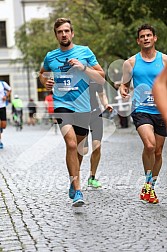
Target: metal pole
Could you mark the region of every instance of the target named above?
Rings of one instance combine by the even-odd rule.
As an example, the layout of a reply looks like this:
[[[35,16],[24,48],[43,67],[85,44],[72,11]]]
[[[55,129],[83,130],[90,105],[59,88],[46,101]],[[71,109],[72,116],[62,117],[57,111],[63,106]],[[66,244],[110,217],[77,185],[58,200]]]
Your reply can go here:
[[[31,88],[30,83],[30,72],[29,61],[26,65],[27,78],[27,82],[28,94],[28,100],[30,100],[31,96],[31,90],[30,86]],[[26,24],[26,20],[25,9],[25,2],[23,1],[21,1],[23,9],[23,20],[24,26]],[[26,29],[25,32],[26,34]]]

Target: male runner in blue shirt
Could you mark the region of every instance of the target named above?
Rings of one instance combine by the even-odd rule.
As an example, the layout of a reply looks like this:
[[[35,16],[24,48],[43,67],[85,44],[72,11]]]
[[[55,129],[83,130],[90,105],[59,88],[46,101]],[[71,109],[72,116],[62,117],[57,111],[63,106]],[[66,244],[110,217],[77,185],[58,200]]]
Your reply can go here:
[[[135,55],[126,60],[124,64],[123,79],[123,84],[121,84],[120,91],[123,98],[127,98],[129,90],[129,84],[132,78],[133,80],[134,89],[133,102],[133,110],[132,115],[133,121],[144,146],[142,157],[146,179],[146,182],[143,187],[140,195],[140,199],[155,204],[159,202],[154,190],[154,186],[159,173],[160,169],[162,165],[162,151],[165,139],[165,136],[167,136],[166,128],[163,120],[161,115],[156,106],[154,102],[154,98],[152,94],[152,90],[155,78],[162,71],[164,67],[167,63],[167,55],[163,54],[155,49],[155,45],[157,38],[155,31],[153,27],[147,24],[145,24],[138,28],[138,33],[137,42],[141,49],[141,51]]]
[[[86,46],[75,45],[72,41],[74,36],[73,28],[70,20],[65,18],[58,18],[54,25],[54,32],[60,46],[59,48],[47,53],[46,57],[45,57],[43,66],[40,71],[40,81],[46,88],[48,90],[54,89],[53,93],[55,117],[56,117],[66,144],[66,162],[71,182],[69,192],[69,196],[73,201],[73,206],[80,206],[84,204],[83,196],[81,190],[79,177],[80,167],[82,160],[82,155],[80,155],[81,151],[77,150],[79,143],[84,142],[83,139],[87,137],[91,106],[90,108],[89,81],[91,79],[103,85],[105,81],[104,78],[104,71],[98,63],[95,56],[91,50]],[[53,78],[49,78],[48,72],[53,72],[54,76]]]

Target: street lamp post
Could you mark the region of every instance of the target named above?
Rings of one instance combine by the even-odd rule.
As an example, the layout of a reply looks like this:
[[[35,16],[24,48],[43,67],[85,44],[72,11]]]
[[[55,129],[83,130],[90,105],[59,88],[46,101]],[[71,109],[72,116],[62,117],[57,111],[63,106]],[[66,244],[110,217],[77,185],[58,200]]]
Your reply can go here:
[[[30,71],[29,62],[27,62],[26,67],[27,77],[27,81],[28,95],[28,100],[30,100],[31,96],[31,92],[30,77]],[[26,24],[26,20],[25,9],[25,4],[24,0],[22,1],[21,1],[23,12],[23,20],[24,26]],[[25,32],[26,34],[26,30],[25,28]]]

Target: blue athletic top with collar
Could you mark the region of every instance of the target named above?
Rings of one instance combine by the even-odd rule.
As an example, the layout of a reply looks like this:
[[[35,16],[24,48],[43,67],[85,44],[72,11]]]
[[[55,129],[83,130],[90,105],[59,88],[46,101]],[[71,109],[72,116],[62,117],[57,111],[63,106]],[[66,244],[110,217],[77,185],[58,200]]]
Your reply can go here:
[[[98,64],[95,56],[91,50],[86,46],[75,45],[69,50],[63,51],[59,48],[47,53],[46,57],[45,57],[43,66],[46,71],[50,71],[54,72],[54,80],[55,82],[53,95],[54,103],[54,108],[64,107],[73,111],[78,112],[89,112],[91,109],[90,103],[89,84],[90,80],[88,76],[83,72],[71,66],[68,62],[69,60],[74,58],[79,60],[83,65],[88,66],[94,66]]]
[[[146,62],[141,56],[140,52],[136,54],[135,59],[135,64],[133,69],[132,74],[134,89],[134,93],[132,101],[132,105],[133,104],[132,108],[134,112],[142,112],[152,114],[160,114],[155,104],[154,103],[154,98],[152,94],[152,89],[154,82],[154,81],[157,76],[162,70],[164,67],[162,56],[162,52],[156,51],[156,56],[154,60],[150,62]]]

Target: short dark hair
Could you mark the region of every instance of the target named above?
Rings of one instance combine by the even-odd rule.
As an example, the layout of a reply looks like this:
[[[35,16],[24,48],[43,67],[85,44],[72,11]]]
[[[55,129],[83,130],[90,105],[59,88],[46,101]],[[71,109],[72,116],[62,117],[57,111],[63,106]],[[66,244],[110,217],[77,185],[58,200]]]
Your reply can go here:
[[[156,35],[154,27],[148,24],[144,24],[139,27],[138,28],[137,32],[137,36],[139,39],[139,34],[141,30],[143,30],[150,29],[148,30],[152,31],[153,35],[155,36]]]
[[[60,26],[65,23],[69,23],[70,24],[70,28],[72,32],[73,30],[72,24],[70,19],[66,18],[60,18],[56,19],[54,26],[54,31],[56,35],[56,29]]]

